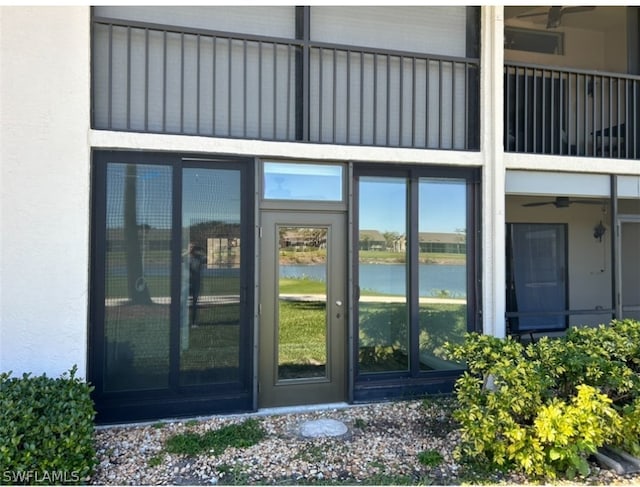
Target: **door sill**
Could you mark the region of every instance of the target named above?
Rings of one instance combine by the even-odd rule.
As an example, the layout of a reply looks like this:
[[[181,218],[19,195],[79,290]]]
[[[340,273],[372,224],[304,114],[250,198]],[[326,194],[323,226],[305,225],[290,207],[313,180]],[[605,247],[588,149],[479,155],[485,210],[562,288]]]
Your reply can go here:
[[[331,409],[343,409],[351,407],[353,406],[345,402],[339,402],[335,403],[317,404],[307,405],[285,406],[263,408],[259,408],[255,415],[275,415],[297,413],[302,413],[313,412]]]

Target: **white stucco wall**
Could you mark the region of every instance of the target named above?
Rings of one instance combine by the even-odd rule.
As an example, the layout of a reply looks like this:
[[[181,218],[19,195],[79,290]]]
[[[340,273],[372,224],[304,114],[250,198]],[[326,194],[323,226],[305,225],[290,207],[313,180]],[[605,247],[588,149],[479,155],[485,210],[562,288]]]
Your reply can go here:
[[[0,11],[0,330],[0,370],[57,376],[77,363],[81,377],[86,374],[89,225],[89,160],[88,132],[90,110],[89,7],[35,7],[1,6]]]

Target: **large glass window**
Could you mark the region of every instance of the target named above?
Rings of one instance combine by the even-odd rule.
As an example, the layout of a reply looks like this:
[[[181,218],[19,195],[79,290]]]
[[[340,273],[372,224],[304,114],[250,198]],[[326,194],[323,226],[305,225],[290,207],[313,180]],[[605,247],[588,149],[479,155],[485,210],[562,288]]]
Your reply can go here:
[[[250,403],[251,359],[250,332],[251,300],[249,295],[251,272],[245,261],[251,225],[244,194],[253,195],[245,163],[189,161],[175,155],[136,155],[104,152],[96,154],[94,196],[94,232],[93,243],[91,380],[96,386],[95,395],[99,417],[142,418],[165,406],[168,413],[216,411],[215,396],[222,394]],[[188,401],[191,394],[199,394],[200,400],[193,402]],[[172,402],[158,401],[159,397],[172,397]],[[222,407],[232,408],[234,404],[226,403]]]
[[[369,377],[382,372],[418,375],[422,372],[458,370],[464,366],[446,360],[443,348],[445,342],[460,342],[467,331],[474,328],[475,311],[468,308],[469,293],[474,289],[467,258],[471,248],[468,241],[471,185],[469,177],[428,177],[428,170],[398,170],[379,175],[364,170],[356,178],[357,210],[357,233],[356,302],[356,315],[358,330],[358,373]]]
[[[419,253],[418,274],[419,310],[419,357],[421,370],[433,370],[459,368],[459,364],[453,364],[443,359],[443,346],[445,342],[460,343],[467,329],[467,194],[466,181],[461,179],[419,178],[419,190],[418,216],[419,225],[418,236]]]
[[[358,266],[359,297],[358,302],[359,332],[359,369],[361,373],[396,371],[405,371],[409,368],[407,283],[408,269],[406,238],[407,234],[407,180],[402,178],[376,177],[360,177],[359,188]]]

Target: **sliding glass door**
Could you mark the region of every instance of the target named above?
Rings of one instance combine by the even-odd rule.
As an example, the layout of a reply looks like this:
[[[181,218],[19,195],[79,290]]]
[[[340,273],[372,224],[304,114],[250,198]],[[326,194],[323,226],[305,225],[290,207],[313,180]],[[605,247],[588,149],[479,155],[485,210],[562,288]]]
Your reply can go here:
[[[192,161],[172,155],[142,155],[121,153],[97,153],[95,159],[94,240],[92,318],[91,380],[96,385],[95,396],[100,420],[143,418],[166,410],[171,413],[211,412],[243,403],[250,409],[251,369],[250,311],[252,301],[248,296],[252,274],[244,258],[249,255],[251,220],[244,193],[251,195],[247,173],[248,165],[240,161]],[[217,402],[218,395],[226,398]]]

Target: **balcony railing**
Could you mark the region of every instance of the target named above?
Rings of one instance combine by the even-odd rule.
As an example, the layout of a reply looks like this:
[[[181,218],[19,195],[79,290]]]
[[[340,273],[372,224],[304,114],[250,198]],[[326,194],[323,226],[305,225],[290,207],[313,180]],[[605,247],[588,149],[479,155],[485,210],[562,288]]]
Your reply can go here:
[[[377,50],[276,38],[171,27],[145,23],[93,18],[92,71],[93,75],[92,124],[96,129],[319,143],[464,150],[479,150],[479,61],[475,59],[423,55],[409,52]]]
[[[509,152],[631,159],[640,159],[640,76],[569,69],[560,69],[516,63],[507,63],[504,69],[504,84],[505,150]]]

